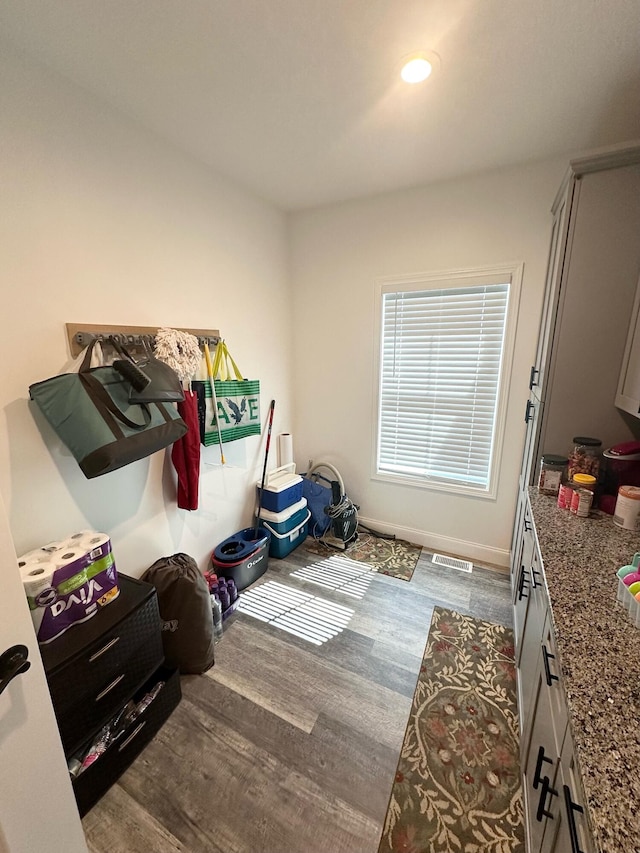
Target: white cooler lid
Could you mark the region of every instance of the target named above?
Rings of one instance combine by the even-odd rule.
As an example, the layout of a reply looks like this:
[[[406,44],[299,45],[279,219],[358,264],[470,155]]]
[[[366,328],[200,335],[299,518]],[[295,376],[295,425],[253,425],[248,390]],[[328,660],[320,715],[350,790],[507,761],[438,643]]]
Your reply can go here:
[[[284,509],[279,512],[275,512],[262,509],[260,512],[260,519],[275,524],[281,523],[286,521],[290,518],[297,512],[307,507],[307,500],[303,497],[294,504]]]
[[[279,493],[301,482],[303,478],[299,475],[295,474],[295,465],[286,465],[267,473],[264,490],[274,493]],[[262,482],[256,484],[259,490]]]

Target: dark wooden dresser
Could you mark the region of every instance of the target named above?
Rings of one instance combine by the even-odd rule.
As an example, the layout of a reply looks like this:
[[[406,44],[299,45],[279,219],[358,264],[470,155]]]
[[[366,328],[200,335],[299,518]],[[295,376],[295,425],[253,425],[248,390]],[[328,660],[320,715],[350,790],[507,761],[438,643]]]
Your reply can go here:
[[[119,777],[157,732],[181,699],[179,673],[163,666],[164,660],[156,590],[153,585],[119,574],[119,597],[85,623],[75,625],[55,641],[40,648],[65,754],[69,760],[90,745],[103,727],[120,712],[129,701],[139,702],[159,682],[165,683],[153,700],[98,759],[73,780],[74,791],[81,816],[87,812]]]

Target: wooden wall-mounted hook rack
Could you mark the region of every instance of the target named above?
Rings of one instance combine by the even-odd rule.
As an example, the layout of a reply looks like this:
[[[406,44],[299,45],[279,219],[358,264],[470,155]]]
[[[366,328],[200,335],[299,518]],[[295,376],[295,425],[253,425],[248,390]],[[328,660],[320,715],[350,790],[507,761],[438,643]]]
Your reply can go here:
[[[75,358],[95,339],[104,340],[111,336],[124,345],[133,349],[140,348],[145,340],[152,344],[159,327],[67,323],[66,327],[71,355]],[[221,338],[219,330],[185,328],[180,330],[189,333],[197,337],[200,344],[206,343],[211,347],[215,346]]]

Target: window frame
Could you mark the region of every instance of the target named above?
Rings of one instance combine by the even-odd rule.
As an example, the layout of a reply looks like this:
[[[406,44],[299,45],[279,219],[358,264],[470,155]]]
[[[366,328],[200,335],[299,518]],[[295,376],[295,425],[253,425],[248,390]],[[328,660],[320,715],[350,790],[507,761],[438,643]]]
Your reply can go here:
[[[386,483],[491,500],[496,500],[498,490],[500,467],[503,454],[510,380],[512,372],[522,279],[524,263],[504,263],[487,266],[399,276],[380,277],[376,279],[375,298],[375,353],[373,381],[373,427],[371,479]],[[506,282],[509,286],[502,359],[499,377],[491,461],[489,469],[489,481],[486,487],[411,476],[407,474],[394,473],[378,470],[378,464],[380,433],[381,377],[383,342],[382,338],[383,320],[383,294],[391,292],[424,291],[478,286]]]

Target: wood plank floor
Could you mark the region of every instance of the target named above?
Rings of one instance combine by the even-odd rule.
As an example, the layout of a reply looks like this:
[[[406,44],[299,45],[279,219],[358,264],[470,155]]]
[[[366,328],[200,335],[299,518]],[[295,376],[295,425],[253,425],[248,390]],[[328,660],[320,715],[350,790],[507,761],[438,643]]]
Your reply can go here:
[[[216,652],[216,665],[207,675],[182,678],[183,701],[137,760],[83,821],[90,853],[342,853],[376,853],[434,605],[438,605],[502,624],[512,624],[508,574],[475,566],[472,575],[432,564],[424,551],[410,583],[376,574],[361,601],[290,576],[298,568],[320,560],[301,547],[284,560],[273,560],[259,584],[274,581],[354,610],[347,628],[320,647],[244,613],[234,615]]]

